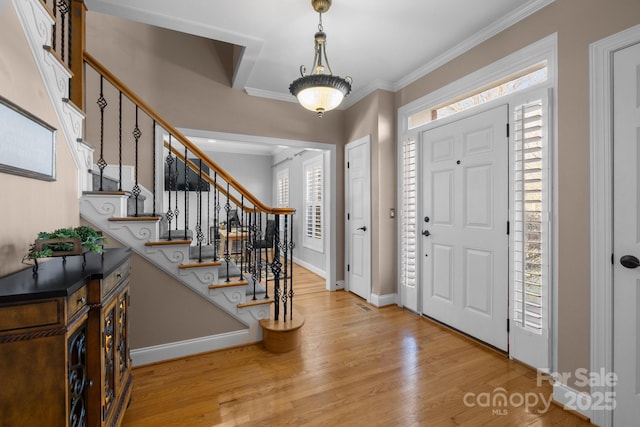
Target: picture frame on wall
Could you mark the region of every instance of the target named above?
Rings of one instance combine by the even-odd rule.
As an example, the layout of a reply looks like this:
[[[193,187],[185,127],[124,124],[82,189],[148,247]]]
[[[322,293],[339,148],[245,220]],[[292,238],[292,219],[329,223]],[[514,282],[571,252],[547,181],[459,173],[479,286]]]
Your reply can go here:
[[[0,172],[47,181],[55,181],[55,155],[56,129],[44,121],[0,95]]]

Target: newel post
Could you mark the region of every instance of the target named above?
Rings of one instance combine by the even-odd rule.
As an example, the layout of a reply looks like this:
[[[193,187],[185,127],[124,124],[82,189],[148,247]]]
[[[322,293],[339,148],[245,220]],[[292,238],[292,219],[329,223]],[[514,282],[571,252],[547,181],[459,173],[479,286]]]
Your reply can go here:
[[[85,83],[84,60],[83,56],[86,44],[86,13],[87,9],[84,0],[71,0],[71,23],[70,27],[71,31],[70,39],[71,43],[71,70],[73,74],[71,81],[71,89],[70,98],[75,106],[84,111],[84,89]]]

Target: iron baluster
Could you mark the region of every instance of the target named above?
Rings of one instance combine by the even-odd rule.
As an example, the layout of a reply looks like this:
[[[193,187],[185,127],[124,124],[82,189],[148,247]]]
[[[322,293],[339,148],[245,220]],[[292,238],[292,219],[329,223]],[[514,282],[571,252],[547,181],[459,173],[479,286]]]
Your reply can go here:
[[[198,203],[196,231],[196,236],[198,244],[199,258],[199,262],[202,262],[202,243],[204,239],[204,235],[202,229],[202,192],[204,187],[203,183],[202,172],[202,159],[199,159],[199,172],[197,188],[197,195]]]
[[[242,237],[240,240],[240,280],[244,280],[243,268],[244,268],[243,264],[244,258],[244,227],[241,225],[240,232]],[[240,216],[241,220],[241,224],[244,224],[245,224],[244,211],[244,195],[242,195],[241,199]],[[236,243],[238,240],[236,237]]]
[[[169,134],[169,141],[168,154],[166,159],[168,174],[168,180],[169,188],[167,189],[168,195],[168,209],[166,215],[168,226],[168,240],[171,241],[171,227],[173,216],[173,212],[171,204],[172,201],[171,196],[172,189],[174,184],[173,179],[172,173],[173,169],[172,166],[175,160],[172,154],[172,136],[173,135]]]
[[[179,199],[178,194],[179,185],[178,180],[179,175],[178,164],[178,159],[176,155],[176,161],[174,167],[175,180],[174,183],[175,199],[174,212],[173,212],[175,220],[175,229],[177,232],[179,225],[178,226],[179,221],[179,215],[180,213],[178,205],[179,205],[178,200]]]
[[[222,244],[219,237],[219,216],[221,207],[220,204],[220,198],[219,191],[217,185],[217,172],[214,172],[214,235],[214,261],[219,261],[219,245]]]
[[[293,313],[293,303],[294,291],[293,287],[294,283],[293,272],[293,249],[295,248],[295,244],[293,238],[294,234],[294,223],[293,218],[291,215],[290,228],[290,235],[288,244],[290,256],[290,268],[289,273],[290,277],[289,284],[290,282],[289,293],[290,297],[289,299],[291,306],[290,319],[292,319]]]
[[[278,230],[278,215],[276,215],[276,232],[274,236],[274,244],[273,246],[274,250],[273,259],[271,263],[271,270],[273,274],[274,278],[274,320],[279,320],[280,308],[280,301],[282,297],[281,293],[280,284],[281,263],[279,258],[279,254],[280,238]]]
[[[284,216],[283,220],[284,224],[283,237],[281,242],[280,242],[283,253],[283,265],[284,269],[283,274],[283,292],[282,296],[284,308],[283,316],[286,321],[287,317],[288,310],[287,309],[288,299],[290,296],[288,293],[288,270],[287,231],[287,216]],[[280,215],[276,215],[276,234],[279,235],[280,233]]]
[[[104,96],[103,88],[104,82],[104,78],[101,74],[100,79],[100,94],[97,103],[100,109],[100,157],[97,163],[100,173],[99,187],[99,191],[104,191],[103,186],[104,169],[106,168],[107,164],[104,158],[104,111],[108,104]]]
[[[207,190],[207,219],[206,230],[209,230],[207,238],[207,244],[211,246],[211,231],[210,233],[211,228],[211,224],[210,219],[211,221],[210,213],[210,209],[211,197],[210,199],[211,194],[210,187],[208,192]],[[215,243],[214,245],[214,253],[215,251]],[[215,241],[215,236],[214,239]]]
[[[229,273],[229,264],[231,259],[230,252],[229,242],[230,222],[229,214],[230,210],[230,186],[227,181],[226,196],[226,202],[224,208],[226,212],[226,223],[225,238],[226,236],[224,257],[226,264],[226,283],[230,282]]]
[[[265,275],[265,299],[267,299],[269,298],[268,289],[268,275]]]
[[[122,158],[123,160],[122,151],[122,99],[123,93],[119,90],[119,114],[118,112],[119,120],[119,136],[118,140],[119,152],[119,172],[118,187],[118,191],[122,191]]]
[[[247,263],[247,267],[248,271],[251,275],[251,277],[253,288],[253,300],[256,300],[256,277],[254,265],[255,263],[253,256],[254,247],[253,243],[255,239],[255,234],[254,219],[255,213],[251,211],[248,215],[247,231],[248,229],[248,237],[246,245],[246,249],[249,254],[249,258]]]
[[[54,51],[56,51],[57,45],[57,35],[59,27],[58,25],[57,14],[56,0],[52,0],[52,6],[51,10],[53,14],[54,22],[52,30],[52,47]]]
[[[60,29],[60,52],[61,58],[63,63],[65,63],[66,44],[65,43],[66,23],[66,19],[70,9],[67,0],[60,0],[58,3],[58,8],[60,12],[60,24],[61,22]]]
[[[135,217],[139,216],[138,208],[139,196],[141,193],[141,189],[139,185],[139,140],[142,135],[142,133],[139,127],[138,122],[139,108],[136,104],[135,117],[135,125],[134,129],[132,133],[134,137],[135,141],[135,166],[134,171],[135,183],[131,193],[134,195],[135,205]]]
[[[153,176],[152,178],[153,182],[152,187],[153,188],[152,195],[152,215],[156,217],[156,193],[157,189],[156,180],[156,158],[157,156],[155,140],[156,142],[156,122],[154,118],[152,126],[153,142],[152,153],[153,163],[152,172]]]
[[[189,177],[188,154],[188,150],[185,146],[184,155],[184,172],[185,178],[184,201],[184,240],[187,240],[187,236],[189,221],[188,219],[189,215],[190,187]]]

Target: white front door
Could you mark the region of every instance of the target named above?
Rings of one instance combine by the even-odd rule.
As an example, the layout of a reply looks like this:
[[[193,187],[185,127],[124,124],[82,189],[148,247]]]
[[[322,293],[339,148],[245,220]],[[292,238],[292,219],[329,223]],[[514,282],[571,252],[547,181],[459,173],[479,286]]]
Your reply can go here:
[[[347,270],[346,277],[348,290],[369,301],[371,293],[371,217],[370,152],[370,138],[366,137],[348,144],[345,149],[346,167],[346,200],[347,210],[346,215],[347,239],[346,243],[347,263]]]
[[[614,214],[613,237],[614,243],[613,294],[613,369],[617,376],[617,382],[614,388],[616,404],[613,415],[614,426],[637,425],[640,414],[640,269],[635,268],[640,256],[640,168],[640,43],[614,53],[614,83],[613,102],[614,118],[613,122],[614,178]]]
[[[507,233],[508,211],[508,139],[507,135],[508,109],[505,105],[423,132],[421,139],[422,167],[422,220],[420,224],[423,234],[422,279],[423,313],[502,350],[507,350],[508,286],[508,237]]]

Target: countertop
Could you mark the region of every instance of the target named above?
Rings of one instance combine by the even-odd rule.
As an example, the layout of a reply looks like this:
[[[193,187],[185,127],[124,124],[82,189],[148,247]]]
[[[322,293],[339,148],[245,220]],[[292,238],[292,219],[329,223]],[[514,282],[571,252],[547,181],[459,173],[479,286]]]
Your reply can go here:
[[[7,276],[0,279],[0,303],[22,301],[69,296],[90,280],[103,278],[115,270],[131,253],[131,248],[113,248],[105,250],[103,254],[99,254],[92,252],[86,254],[86,267],[82,268],[83,256],[67,256],[65,264],[62,257],[52,258],[43,262],[39,262],[39,267],[37,273],[33,272],[31,267]]]

